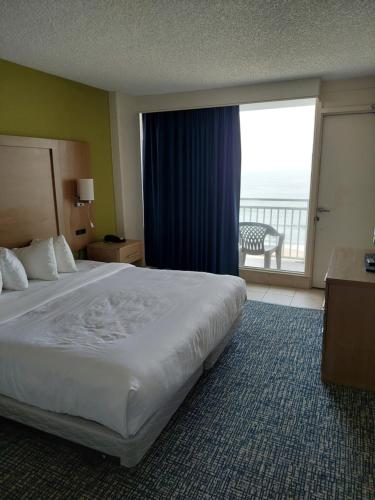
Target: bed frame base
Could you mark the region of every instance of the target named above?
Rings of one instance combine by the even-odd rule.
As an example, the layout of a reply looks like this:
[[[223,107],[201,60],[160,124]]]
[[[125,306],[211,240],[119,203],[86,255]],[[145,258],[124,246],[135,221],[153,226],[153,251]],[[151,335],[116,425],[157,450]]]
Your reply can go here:
[[[46,432],[99,451],[108,455],[119,457],[122,465],[129,467],[137,465],[151,446],[202,374],[201,367],[178,392],[171,401],[146,422],[134,437],[126,438],[98,423],[78,417],[46,411],[5,396],[0,395],[0,414],[4,417]]]
[[[177,392],[166,405],[152,416],[133,437],[126,438],[102,425],[86,419],[47,411],[18,401],[0,394],[0,415],[4,417],[35,428],[107,454],[119,457],[121,464],[127,467],[132,467],[138,464],[159,435],[204,371],[212,368],[225,348],[235,331],[240,318],[240,314],[222,341],[206,359],[203,364]]]

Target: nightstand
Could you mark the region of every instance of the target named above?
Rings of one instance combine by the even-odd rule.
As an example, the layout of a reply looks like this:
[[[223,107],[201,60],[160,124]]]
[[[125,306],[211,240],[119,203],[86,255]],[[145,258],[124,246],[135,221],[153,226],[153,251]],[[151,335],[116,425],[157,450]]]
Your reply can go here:
[[[143,261],[143,246],[141,241],[137,240],[127,240],[127,242],[113,243],[101,241],[89,243],[87,247],[87,256],[89,260],[92,260],[106,262],[113,262],[130,263],[138,265],[142,265]]]

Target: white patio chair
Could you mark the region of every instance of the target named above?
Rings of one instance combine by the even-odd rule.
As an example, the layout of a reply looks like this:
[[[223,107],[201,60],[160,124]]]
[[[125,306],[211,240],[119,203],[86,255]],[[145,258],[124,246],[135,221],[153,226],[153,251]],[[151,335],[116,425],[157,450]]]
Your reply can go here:
[[[275,251],[276,257],[277,269],[281,270],[281,256],[284,239],[284,234],[279,233],[276,229],[269,225],[256,222],[243,222],[239,224],[240,233],[239,238],[240,262],[240,266],[245,266],[246,254],[253,255],[264,255],[264,268],[270,268],[271,262],[271,256]],[[267,245],[265,242],[267,236],[277,237],[277,243]]]

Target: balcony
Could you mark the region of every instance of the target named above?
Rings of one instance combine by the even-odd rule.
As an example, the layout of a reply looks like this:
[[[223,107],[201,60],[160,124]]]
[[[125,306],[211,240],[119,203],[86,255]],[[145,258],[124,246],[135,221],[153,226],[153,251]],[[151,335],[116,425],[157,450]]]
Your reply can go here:
[[[282,199],[260,198],[241,198],[240,203],[240,213],[239,218],[240,222],[257,222],[266,224],[271,226],[279,232],[285,235],[281,256],[281,270],[304,273],[308,215],[308,199]],[[246,267],[264,268],[264,255],[247,255],[245,262]],[[272,254],[270,269],[277,269],[275,254]],[[273,237],[267,235],[265,244],[271,245],[273,241]]]

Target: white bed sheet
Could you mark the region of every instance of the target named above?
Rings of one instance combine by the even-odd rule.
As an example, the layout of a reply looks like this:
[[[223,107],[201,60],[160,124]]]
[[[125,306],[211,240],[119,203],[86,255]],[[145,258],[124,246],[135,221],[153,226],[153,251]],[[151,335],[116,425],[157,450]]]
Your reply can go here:
[[[10,292],[0,296],[0,393],[20,401],[43,409],[85,418],[102,424],[126,438],[133,436],[142,426],[196,371],[210,352],[219,344],[236,318],[246,298],[246,286],[241,278],[197,273],[144,269],[122,264],[103,264],[85,263],[79,265],[79,272],[65,276],[57,282],[35,282],[25,292]]]
[[[50,300],[78,288],[107,275],[109,275],[125,267],[134,267],[129,264],[119,264],[115,263],[108,265],[99,262],[78,260],[76,261],[78,273],[65,273],[59,274],[59,279],[55,281],[50,281],[34,279],[29,280],[29,287],[25,290],[19,291],[3,290],[1,295],[0,304],[0,325],[5,322],[18,317]]]

